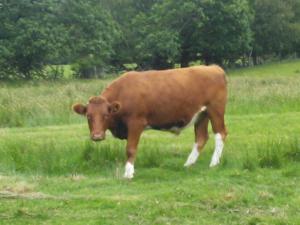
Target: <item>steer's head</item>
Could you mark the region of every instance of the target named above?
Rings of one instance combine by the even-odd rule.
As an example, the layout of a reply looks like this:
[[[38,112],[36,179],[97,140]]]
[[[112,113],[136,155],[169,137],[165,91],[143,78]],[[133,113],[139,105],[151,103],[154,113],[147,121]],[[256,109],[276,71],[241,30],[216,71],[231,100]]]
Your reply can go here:
[[[120,107],[120,103],[116,102],[110,103],[104,98],[100,96],[90,97],[88,104],[84,105],[79,103],[73,105],[73,110],[78,114],[86,116],[87,118],[90,131],[90,136],[92,140],[96,141],[100,141],[105,139],[105,133],[107,129],[108,129],[112,119],[112,116],[119,111]]]

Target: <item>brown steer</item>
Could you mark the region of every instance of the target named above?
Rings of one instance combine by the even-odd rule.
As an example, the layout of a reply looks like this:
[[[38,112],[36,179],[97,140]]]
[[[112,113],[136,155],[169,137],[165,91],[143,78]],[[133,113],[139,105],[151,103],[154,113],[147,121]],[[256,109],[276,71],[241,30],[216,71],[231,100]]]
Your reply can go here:
[[[227,94],[225,72],[218,66],[212,65],[210,66],[198,66],[187,68],[174,69],[158,71],[132,72],[126,73],[114,81],[102,92],[100,96],[90,98],[87,105],[77,104],[73,105],[73,109],[76,113],[87,116],[91,138],[95,141],[104,140],[106,130],[109,129],[114,136],[121,139],[127,139],[127,160],[124,177],[129,179],[133,177],[134,171],[134,164],[138,143],[142,132],[146,129],[152,129],[170,131],[178,134],[181,130],[190,124],[194,124],[195,138],[195,144],[184,166],[189,166],[195,163],[199,155],[199,151],[203,148],[208,138],[208,122],[211,121],[213,131],[215,134],[215,150],[210,164],[211,168],[219,163],[223,148],[226,135],[226,130],[224,122],[224,117]]]

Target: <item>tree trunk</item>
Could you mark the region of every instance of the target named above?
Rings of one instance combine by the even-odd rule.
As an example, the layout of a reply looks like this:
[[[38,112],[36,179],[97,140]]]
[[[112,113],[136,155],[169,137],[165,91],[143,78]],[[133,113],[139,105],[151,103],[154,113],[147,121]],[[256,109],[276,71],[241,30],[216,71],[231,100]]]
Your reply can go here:
[[[184,50],[183,49],[181,54],[180,61],[181,68],[188,67],[189,65],[189,60],[188,53]]]
[[[254,66],[258,65],[258,58],[256,52],[253,52],[252,59],[253,57],[253,62]]]

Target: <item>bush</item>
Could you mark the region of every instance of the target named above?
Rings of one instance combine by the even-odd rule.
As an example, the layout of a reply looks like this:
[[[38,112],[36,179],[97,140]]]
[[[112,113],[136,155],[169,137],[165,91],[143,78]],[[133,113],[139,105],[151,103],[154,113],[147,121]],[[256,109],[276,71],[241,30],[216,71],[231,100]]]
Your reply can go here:
[[[73,71],[74,71],[74,76],[77,78],[90,78],[101,77],[101,75],[103,72],[103,66],[99,63],[97,64],[93,58],[92,55],[91,57],[84,59],[79,60],[74,64],[71,66]]]

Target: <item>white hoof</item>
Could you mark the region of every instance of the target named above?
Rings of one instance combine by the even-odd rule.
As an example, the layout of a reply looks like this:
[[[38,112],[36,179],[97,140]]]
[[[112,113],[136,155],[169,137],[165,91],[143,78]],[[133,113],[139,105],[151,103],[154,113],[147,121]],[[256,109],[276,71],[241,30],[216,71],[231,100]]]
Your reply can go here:
[[[219,160],[213,159],[210,164],[209,167],[213,167],[217,166],[220,162]]]
[[[125,170],[124,177],[126,179],[132,179],[134,175],[134,165],[129,162],[127,162],[125,166]]]
[[[190,162],[186,161],[184,165],[184,167],[189,167],[193,165],[194,164],[196,163],[194,162]]]
[[[192,165],[197,161],[199,154],[198,149],[198,145],[196,144],[195,143],[192,151],[188,157],[187,161],[185,162],[184,167],[188,167]]]

